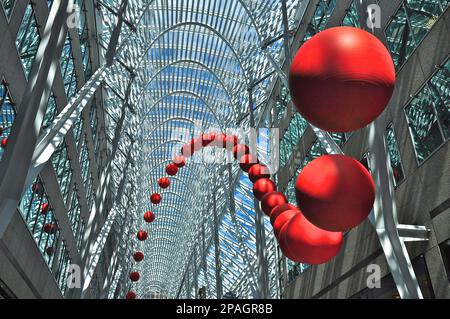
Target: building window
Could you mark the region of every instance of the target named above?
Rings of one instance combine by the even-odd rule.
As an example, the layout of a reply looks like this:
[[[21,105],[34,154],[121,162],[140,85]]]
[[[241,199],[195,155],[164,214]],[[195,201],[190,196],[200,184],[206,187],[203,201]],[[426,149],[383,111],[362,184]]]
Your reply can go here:
[[[67,281],[69,277],[70,273],[69,274],[70,268],[71,260],[67,247],[66,243],[63,239],[62,243],[61,248],[58,254],[58,264],[55,277],[62,294],[64,296],[66,292],[68,286],[68,282]]]
[[[280,142],[280,167],[284,167],[291,156],[294,148],[302,136],[308,125],[308,124],[298,112],[295,113],[287,129]]]
[[[404,178],[404,172],[401,159],[400,152],[398,146],[397,139],[396,139],[392,123],[387,127],[385,134],[387,149],[390,160],[390,163],[394,182],[394,186],[397,186]]]
[[[27,79],[31,70],[40,42],[40,37],[39,33],[38,24],[36,20],[35,14],[33,6],[31,2],[29,2],[24,15],[18,31],[16,41],[16,46],[24,69]]]
[[[47,129],[53,122],[55,118],[57,113],[57,109],[56,98],[53,92],[52,92],[48,100],[47,107],[43,122],[42,129]]]
[[[346,15],[344,17],[342,24],[344,26],[349,26],[354,27],[361,28],[361,26],[359,20],[357,9],[355,2],[355,0],[353,0],[351,5],[347,11]]]
[[[328,21],[336,5],[336,0],[320,0],[316,7],[314,15],[311,21],[308,26],[305,36],[302,41],[302,43],[305,42],[317,33],[325,29]]]
[[[428,1],[418,0],[404,0],[385,31],[387,41],[396,69],[402,66],[432,27],[443,12],[445,8],[448,4],[441,0],[432,0]]]
[[[64,201],[67,205],[67,203],[69,192],[69,188],[72,181],[73,173],[66,143],[62,143],[56,150],[51,158],[53,166],[60,188]]]
[[[16,112],[15,105],[12,100],[9,91],[8,86],[3,79],[0,84],[0,160],[1,160],[5,149],[7,146],[8,138],[10,133],[16,116]]]
[[[61,71],[64,82],[64,86],[68,101],[74,96],[77,91],[77,79],[74,66],[74,60],[73,56],[71,40],[68,34],[63,48],[62,53],[60,60]]]
[[[416,157],[419,164],[427,158],[441,145],[450,137],[450,108],[447,102],[449,98],[449,90],[448,86],[450,67],[450,60],[447,60],[443,65],[421,89],[414,97],[405,108],[405,113],[409,127],[411,136],[416,153]]]
[[[6,15],[9,20],[9,18],[10,16],[14,7],[16,1],[14,0],[2,0],[0,1],[2,5]]]

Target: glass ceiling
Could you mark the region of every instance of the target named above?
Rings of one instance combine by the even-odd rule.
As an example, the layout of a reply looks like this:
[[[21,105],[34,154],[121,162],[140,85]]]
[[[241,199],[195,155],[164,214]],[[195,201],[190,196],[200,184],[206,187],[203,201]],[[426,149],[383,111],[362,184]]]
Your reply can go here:
[[[239,167],[233,164],[229,172],[227,165],[190,160],[171,181],[170,188],[161,191],[156,182],[165,174],[164,169],[185,142],[204,131],[243,132],[249,129],[249,88],[253,93],[253,108],[256,122],[266,127],[270,124],[264,111],[276,77],[266,53],[271,55],[281,66],[284,58],[282,46],[283,26],[281,0],[154,0],[128,0],[126,6],[119,0],[101,0],[100,55],[105,59],[107,48],[120,13],[124,9],[124,21],[118,41],[119,48],[112,67],[105,79],[102,92],[105,103],[106,131],[111,145],[116,136],[119,140],[111,178],[112,191],[116,196],[122,177],[126,175],[126,185],[118,207],[119,215],[113,226],[113,242],[120,246],[118,267],[122,276],[114,279],[114,284],[132,285],[126,280],[131,269],[141,272],[141,280],[132,287],[142,298],[157,293],[170,298],[193,296],[196,288],[205,286],[209,297],[216,297],[214,230],[214,206],[216,207],[219,230],[220,273],[224,292],[233,291],[240,297],[255,297],[256,257],[254,205],[250,182],[246,176],[239,174]],[[308,1],[287,0],[289,30],[295,30]],[[268,249],[271,294],[275,298],[277,281],[274,271],[276,260],[273,249]],[[268,158],[268,132],[259,135],[258,150],[260,158]],[[145,260],[136,266],[129,256],[137,249],[144,251]],[[148,225],[143,222],[142,214],[151,209],[157,216],[155,222]],[[266,219],[266,248],[274,248],[275,242]],[[149,238],[144,242],[138,242],[134,235],[140,228],[148,230]],[[154,192],[162,193],[162,204],[152,206],[148,197]],[[260,47],[265,43],[270,43],[265,53]],[[198,287],[193,283],[195,275],[198,279]]]

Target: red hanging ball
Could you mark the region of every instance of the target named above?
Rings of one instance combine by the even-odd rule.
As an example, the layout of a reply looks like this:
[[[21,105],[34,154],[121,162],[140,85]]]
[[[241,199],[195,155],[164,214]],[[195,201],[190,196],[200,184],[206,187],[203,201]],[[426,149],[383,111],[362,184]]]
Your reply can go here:
[[[133,254],[133,259],[137,262],[139,262],[143,260],[144,258],[144,254],[140,251],[138,251]]]
[[[395,70],[390,54],[381,41],[367,31],[357,28],[341,26],[327,29],[315,35],[300,47],[290,67],[289,80],[289,87],[293,102],[304,118],[321,129],[332,132],[346,132],[360,129],[376,119],[383,111],[387,105],[393,93],[395,82]]]
[[[173,176],[177,174],[178,170],[178,167],[173,163],[171,163],[167,165],[165,170],[168,175]]]
[[[32,190],[35,194],[36,193],[39,191],[40,187],[39,183],[37,182],[36,182],[32,184]]]
[[[53,223],[47,223],[43,225],[43,231],[48,234],[53,234],[55,230],[55,227]]]
[[[271,192],[276,191],[276,187],[275,183],[271,180],[267,178],[260,178],[254,183],[253,188],[253,193],[255,197],[259,200],[261,200],[263,196],[267,193]]]
[[[129,276],[130,280],[134,282],[138,281],[140,279],[140,275],[139,272],[131,272]]]
[[[270,178],[271,175],[270,172],[269,168],[267,166],[260,164],[257,164],[253,165],[249,168],[248,173],[249,178],[254,184],[258,179],[263,178]]]
[[[341,232],[330,232],[317,227],[308,221],[302,213],[298,212],[295,216],[290,219],[282,228],[279,233],[279,241],[284,243],[289,253],[289,258],[294,262],[310,264],[321,264],[327,262],[333,258],[339,253],[343,240],[343,236]],[[278,222],[281,216],[274,222]]]
[[[47,214],[50,209],[50,205],[47,203],[43,203],[41,209],[41,214],[45,214],[43,215]]]
[[[237,135],[233,135],[227,135],[226,138],[226,145],[227,149],[231,149],[239,143],[239,139]]]
[[[147,211],[144,215],[144,220],[148,223],[150,223],[154,221],[155,219],[155,214],[153,212],[149,211]]]
[[[186,163],[185,161],[186,161],[184,156],[180,155],[181,156],[175,156],[173,160],[174,164],[179,168],[180,168],[184,167]]]
[[[256,156],[252,154],[245,154],[240,158],[239,163],[240,166],[243,171],[248,172],[251,167],[258,163],[258,160]]]
[[[53,256],[54,252],[54,247],[47,247],[45,251],[48,256]]]
[[[136,293],[132,291],[131,291],[127,292],[127,293],[125,298],[128,299],[136,299]]]
[[[298,206],[306,218],[315,225],[325,230],[334,231],[345,231],[357,226],[368,216],[372,209],[375,197],[375,188],[371,175],[364,166],[353,158],[343,155],[324,155],[310,162],[301,172],[297,178],[295,185],[296,198]]]
[[[274,222],[273,224],[273,228],[275,236],[278,240],[279,236],[279,233],[282,227],[292,218],[297,214],[299,213],[299,210],[289,210],[282,212]]]
[[[218,147],[221,148],[225,148],[226,146],[227,138],[228,137],[224,134],[221,133],[216,135],[214,141],[209,145],[212,146]]]
[[[241,144],[237,144],[237,145],[233,147],[232,151],[235,159],[241,158],[243,155],[251,153],[250,152],[249,148],[247,145]],[[228,149],[228,146],[227,147]]]
[[[181,149],[181,153],[185,158],[192,156],[194,153],[194,147],[189,142],[188,144],[184,144]]]
[[[270,216],[271,211],[276,207],[283,204],[286,204],[287,202],[286,196],[283,193],[276,191],[265,194],[262,198],[261,201],[261,208],[266,215]]]
[[[158,184],[161,188],[165,189],[165,188],[169,187],[170,183],[170,182],[169,178],[165,177],[163,177],[158,180]]]
[[[153,193],[150,197],[151,202],[154,204],[159,204],[161,201],[161,195],[157,193]]]
[[[2,139],[0,145],[1,148],[6,148],[8,141],[8,137],[7,139],[6,137]]]
[[[215,140],[216,134],[213,132],[208,133],[202,134],[201,139],[201,143],[203,147],[205,147],[207,146]]]
[[[143,241],[145,241],[147,239],[148,235],[146,231],[142,230],[140,230],[139,232],[138,230],[137,236],[138,240]]]
[[[291,204],[287,203],[276,206],[276,207],[273,208],[269,215],[270,217],[271,224],[273,225],[278,216],[284,212],[284,211],[291,210],[297,210],[299,209],[295,206]]]

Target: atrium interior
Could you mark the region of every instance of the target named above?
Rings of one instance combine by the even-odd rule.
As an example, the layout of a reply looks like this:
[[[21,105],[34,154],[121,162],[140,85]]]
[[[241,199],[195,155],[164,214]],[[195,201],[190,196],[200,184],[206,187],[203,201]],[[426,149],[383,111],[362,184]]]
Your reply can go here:
[[[450,299],[450,0],[0,0],[0,299]]]

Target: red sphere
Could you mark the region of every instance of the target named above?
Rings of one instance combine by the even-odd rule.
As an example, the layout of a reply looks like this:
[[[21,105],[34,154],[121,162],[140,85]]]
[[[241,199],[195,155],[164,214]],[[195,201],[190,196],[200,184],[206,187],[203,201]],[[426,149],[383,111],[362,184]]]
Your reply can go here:
[[[150,197],[151,202],[154,204],[159,204],[161,201],[161,195],[157,193],[153,193]]]
[[[278,241],[280,249],[285,256],[289,259],[291,260],[295,259],[295,255],[292,254],[289,250],[289,248],[287,244],[286,245],[285,237],[284,233],[285,233],[288,222],[292,219],[295,215],[293,216],[281,226],[281,228],[278,233]]]
[[[330,232],[317,227],[308,221],[300,211],[293,218],[289,220],[281,230],[279,234],[280,242],[284,241],[290,256],[289,258],[295,262],[310,264],[321,264],[329,261],[337,255],[342,245],[343,240],[343,236],[341,232]],[[277,222],[281,217],[278,217],[276,221]]]
[[[138,281],[140,279],[140,275],[139,272],[131,272],[129,276],[130,280],[134,282]]]
[[[217,135],[213,132],[208,133],[202,134],[201,139],[201,143],[203,147],[205,147],[207,146],[215,140],[215,136]]]
[[[383,44],[374,36],[368,32],[357,28],[349,27],[333,27],[325,30],[317,34],[300,47],[290,67],[289,80],[289,87],[293,102],[304,118],[321,129],[332,132],[346,132],[360,129],[376,119],[383,111],[387,105],[392,95],[395,83],[395,70],[390,54]]]
[[[1,140],[0,147],[2,148],[6,148],[8,142],[8,138],[4,138]]]
[[[234,146],[232,150],[233,152],[234,158],[237,159],[241,157],[246,154],[249,154],[250,152],[249,147],[246,145],[242,144],[238,144]],[[228,148],[228,143],[227,145],[227,150]]]
[[[175,156],[173,160],[173,163],[179,168],[184,167],[186,163],[185,161],[185,157],[181,155],[179,156]]]
[[[222,148],[226,147],[227,138],[228,137],[224,134],[221,133],[216,135],[214,141],[210,143],[210,146],[213,146]]]
[[[138,251],[133,254],[133,259],[137,262],[139,262],[143,260],[144,258],[144,254],[140,251]]]
[[[269,215],[270,217],[271,224],[273,225],[278,216],[284,212],[284,211],[291,210],[297,210],[299,209],[295,206],[291,204],[287,203],[276,206],[276,207],[273,208]]]
[[[371,175],[364,166],[353,158],[342,155],[324,155],[310,162],[301,172],[297,178],[295,185],[295,189],[298,206],[308,220],[318,227],[331,231],[343,231],[348,230],[360,224],[369,214],[373,206],[375,195],[375,188]]]
[[[271,211],[276,207],[283,204],[286,204],[287,202],[286,196],[283,193],[276,191],[265,194],[262,198],[261,201],[261,208],[266,215],[270,216]]]
[[[55,250],[54,247],[47,247],[45,251],[48,256],[53,256]]]
[[[256,156],[252,154],[246,154],[242,156],[239,161],[241,169],[246,172],[248,172],[251,167],[258,163],[258,160]]]
[[[48,234],[53,234],[55,231],[55,225],[52,223],[47,223],[43,225],[43,231]]]
[[[136,299],[136,293],[132,291],[131,291],[127,292],[127,293],[125,298],[128,299]]]
[[[169,187],[170,183],[170,181],[167,177],[163,177],[158,180],[158,184],[161,188],[165,189],[165,188]]]
[[[168,175],[172,176],[176,175],[178,171],[178,167],[173,163],[171,163],[167,165],[165,170]]]
[[[189,157],[193,155],[194,153],[194,147],[189,142],[188,144],[184,144],[181,149],[181,154],[185,157]]]
[[[138,230],[137,236],[138,240],[143,241],[145,241],[147,239],[148,235],[146,231],[142,230],[140,230],[139,232]]]
[[[234,135],[227,135],[226,138],[226,145],[227,149],[231,149],[235,146],[238,145],[239,141],[239,140],[238,136]]]
[[[147,211],[144,215],[144,220],[148,223],[150,223],[154,221],[155,219],[155,214],[153,212],[149,211]]]
[[[258,179],[263,178],[270,178],[270,171],[268,167],[264,165],[260,164],[256,164],[254,165],[253,165],[249,168],[248,173],[249,178],[254,184]]]
[[[35,194],[36,193],[38,192],[40,188],[40,184],[37,182],[36,182],[32,184],[32,190]]]
[[[263,196],[267,193],[271,192],[276,191],[276,187],[275,183],[271,180],[267,178],[260,178],[254,183],[253,188],[253,193],[255,197],[259,200],[261,200]]]
[[[47,214],[50,209],[50,207],[49,203],[43,203],[41,209],[41,213],[45,215],[46,214]]]
[[[274,220],[273,227],[274,233],[276,238],[279,239],[279,234],[282,227],[291,219],[297,214],[299,213],[299,210],[287,210],[283,212],[282,212],[275,221]]]

